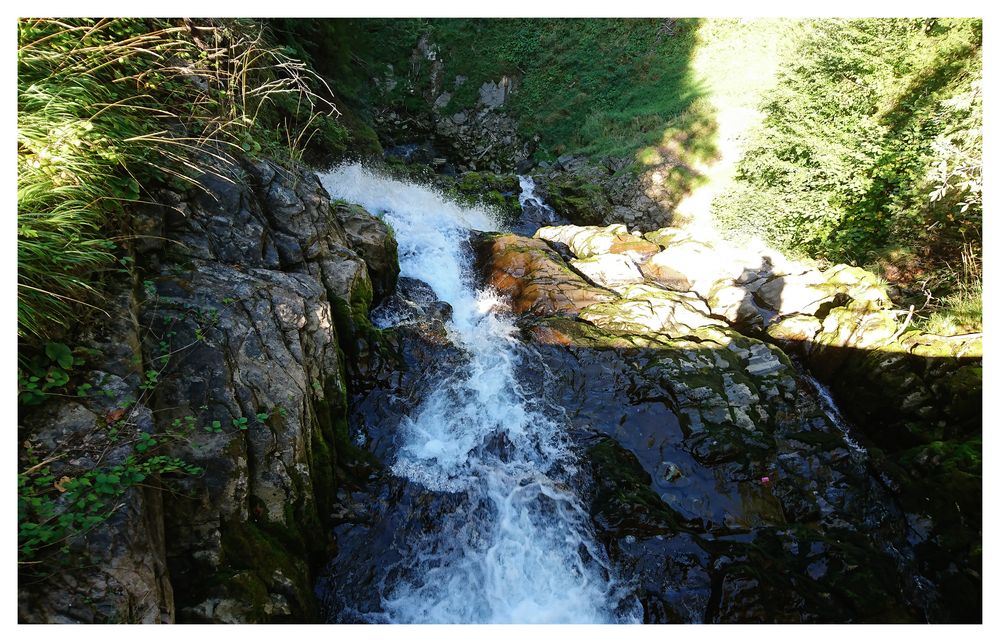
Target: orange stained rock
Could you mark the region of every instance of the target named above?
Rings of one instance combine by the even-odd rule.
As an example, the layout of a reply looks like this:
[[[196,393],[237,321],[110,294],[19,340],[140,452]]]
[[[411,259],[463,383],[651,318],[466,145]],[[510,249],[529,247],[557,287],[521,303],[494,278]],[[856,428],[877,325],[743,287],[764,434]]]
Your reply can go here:
[[[567,346],[573,345],[573,341],[572,337],[556,329],[544,324],[540,324],[531,327],[529,332],[532,340],[538,343],[545,344]]]
[[[500,292],[511,298],[513,311],[518,314],[529,313],[542,316],[555,315],[575,317],[584,308],[594,303],[611,301],[616,297],[613,293],[592,285],[568,267],[557,254],[543,240],[520,237],[513,235],[502,235],[490,240],[488,248],[487,283]]]
[[[662,249],[658,245],[640,237],[637,237],[631,234],[617,234],[608,251],[608,253],[628,255],[639,264],[657,253]]]

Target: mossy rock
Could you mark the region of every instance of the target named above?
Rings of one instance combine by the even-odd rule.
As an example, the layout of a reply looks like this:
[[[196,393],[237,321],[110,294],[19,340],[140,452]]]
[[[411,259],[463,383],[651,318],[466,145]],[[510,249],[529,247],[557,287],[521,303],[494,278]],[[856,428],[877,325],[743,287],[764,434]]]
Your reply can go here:
[[[636,347],[635,343],[631,342],[629,338],[609,333],[591,324],[560,316],[549,316],[536,319],[532,319],[531,323],[525,327],[525,332],[537,343],[579,347],[594,349],[620,349]]]
[[[651,487],[652,478],[643,468],[635,454],[621,446],[615,439],[605,437],[587,451],[587,458],[590,462],[595,483],[595,492],[591,513],[600,530],[620,536],[631,534],[646,536],[677,533],[683,526],[683,517],[667,505]]]
[[[455,184],[457,190],[466,194],[481,194],[493,191],[500,192],[515,193],[519,191],[519,183],[517,177],[511,174],[498,174],[487,172],[480,172],[470,171],[460,175]]]
[[[919,558],[925,572],[938,580],[943,610],[953,622],[981,622],[982,590],[982,438],[977,437],[969,440],[938,441],[916,447],[898,454],[894,459],[894,476],[904,490],[900,497],[905,510],[917,515],[932,515],[932,528],[918,548]]]
[[[445,191],[455,196],[457,200],[473,205],[478,204],[484,205],[513,220],[519,216],[521,210],[519,201],[520,185],[516,176],[512,174],[499,174],[488,172],[469,171],[455,178]]]
[[[602,187],[582,177],[567,173],[544,179],[539,190],[546,202],[558,213],[578,225],[601,225],[612,209],[612,205],[607,195]]]
[[[307,550],[289,546],[285,538],[277,537],[254,522],[244,521],[232,521],[221,525],[221,564],[214,573],[194,578],[184,589],[183,603],[199,606],[184,608],[179,613],[180,620],[240,623],[287,623],[316,621],[318,612],[316,601],[311,589]]]

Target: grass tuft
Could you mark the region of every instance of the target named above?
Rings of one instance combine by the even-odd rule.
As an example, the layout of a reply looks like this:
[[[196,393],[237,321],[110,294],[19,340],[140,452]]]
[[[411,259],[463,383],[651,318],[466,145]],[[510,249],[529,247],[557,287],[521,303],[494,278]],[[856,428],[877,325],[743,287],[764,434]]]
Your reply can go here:
[[[154,186],[168,185],[186,189],[203,172],[228,173],[239,153],[267,151],[294,162],[313,136],[337,137],[336,111],[324,82],[300,62],[268,44],[260,27],[251,21],[177,22],[148,19],[21,19],[18,26],[18,335],[27,341],[43,341],[67,327],[81,306],[101,306],[99,281],[103,272],[113,269],[128,231],[127,209]]]

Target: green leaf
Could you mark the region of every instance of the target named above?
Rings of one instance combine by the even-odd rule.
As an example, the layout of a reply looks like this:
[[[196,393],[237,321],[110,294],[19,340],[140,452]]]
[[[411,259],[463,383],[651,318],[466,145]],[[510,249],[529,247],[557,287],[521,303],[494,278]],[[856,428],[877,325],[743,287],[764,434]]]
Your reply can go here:
[[[46,344],[45,349],[45,353],[48,358],[56,363],[64,369],[71,369],[73,364],[73,356],[71,350],[65,344],[59,343],[51,342]]]
[[[69,375],[64,370],[54,367],[49,370],[46,378],[49,387],[60,387],[69,382]]]

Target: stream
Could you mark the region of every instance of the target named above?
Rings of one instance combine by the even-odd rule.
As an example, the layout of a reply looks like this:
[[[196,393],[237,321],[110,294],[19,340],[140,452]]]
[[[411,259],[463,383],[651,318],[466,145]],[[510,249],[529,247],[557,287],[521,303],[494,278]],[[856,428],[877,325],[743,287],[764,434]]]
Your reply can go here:
[[[360,204],[392,225],[399,243],[401,276],[422,281],[454,311],[446,327],[448,340],[462,355],[457,363],[427,370],[418,386],[428,391],[426,397],[395,428],[394,456],[386,462],[394,476],[455,504],[427,533],[407,544],[398,566],[386,568],[379,581],[379,610],[368,613],[346,604],[359,620],[373,622],[561,622],[584,623],[636,620],[635,609],[622,608],[622,590],[601,547],[594,538],[589,515],[568,482],[576,471],[576,455],[565,435],[564,414],[527,394],[515,374],[527,348],[516,338],[513,322],[494,293],[476,288],[466,241],[470,230],[491,231],[498,227],[490,211],[448,202],[429,189],[381,177],[355,164],[321,176],[331,196]]]

